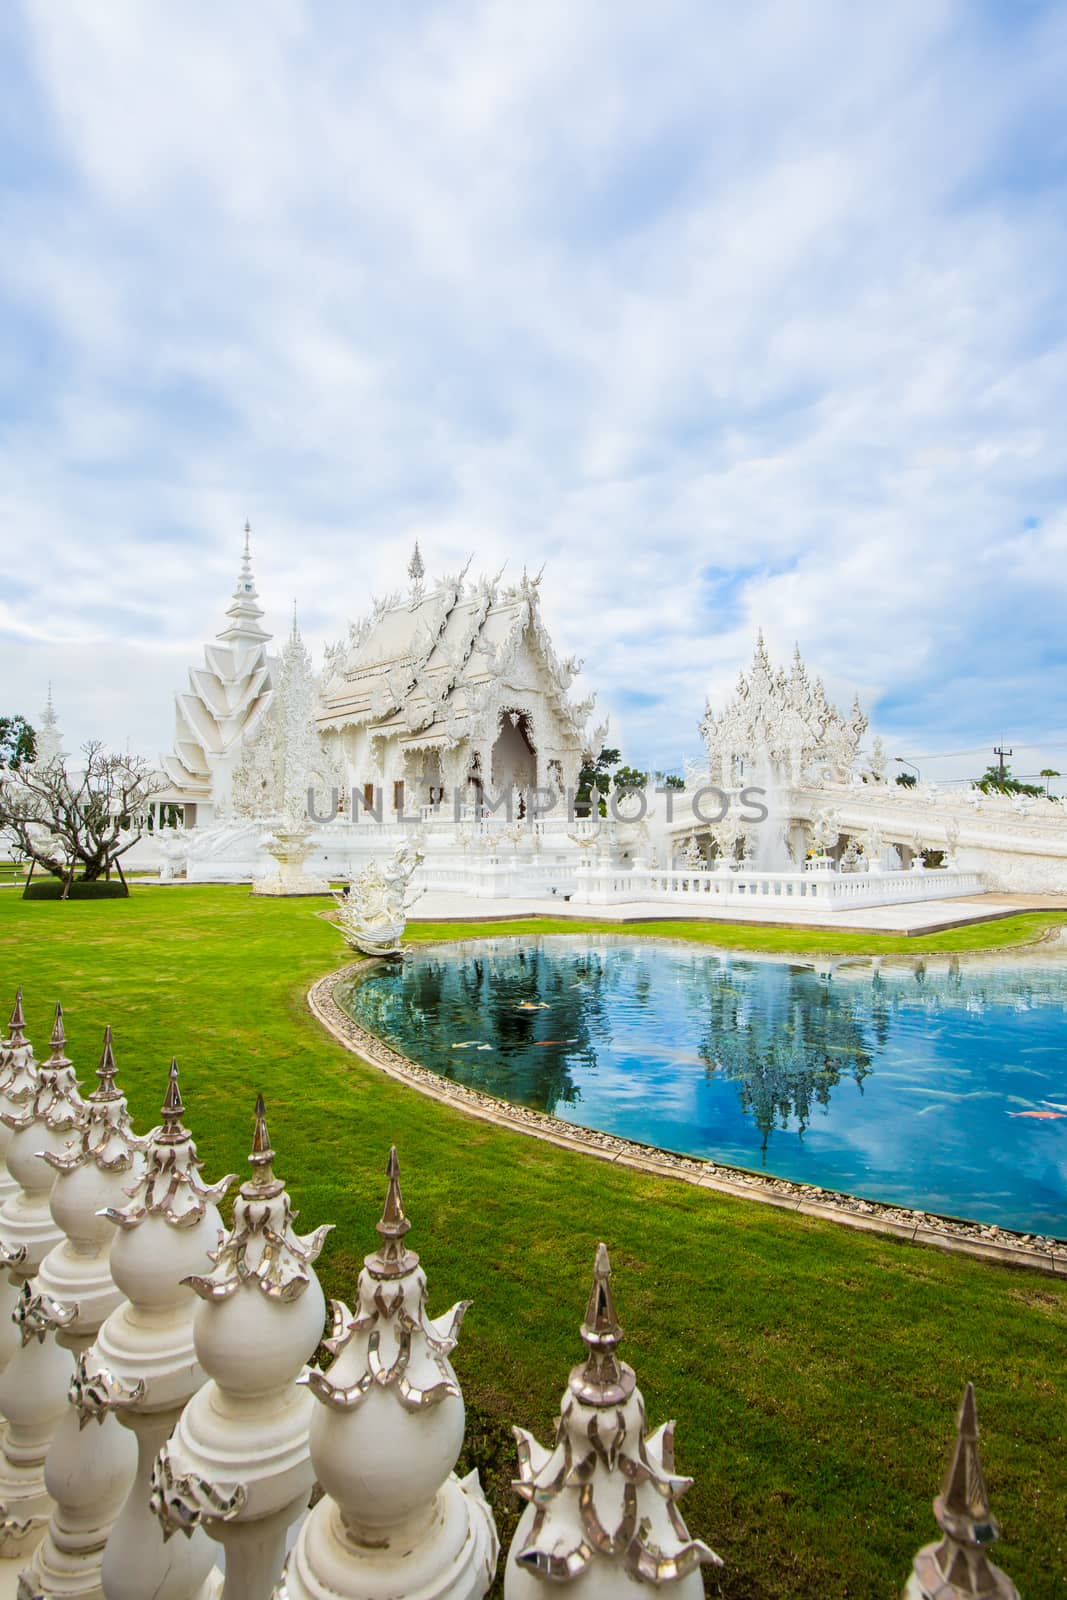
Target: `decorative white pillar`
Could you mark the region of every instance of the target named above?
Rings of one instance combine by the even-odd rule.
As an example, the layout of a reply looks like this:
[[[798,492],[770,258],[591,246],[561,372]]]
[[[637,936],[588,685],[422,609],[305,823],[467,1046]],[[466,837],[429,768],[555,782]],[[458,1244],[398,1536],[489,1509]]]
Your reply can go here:
[[[623,1336],[614,1310],[607,1249],[602,1242],[597,1251],[592,1289],[581,1334],[588,1356],[569,1374],[553,1449],[543,1449],[527,1431],[516,1427],[520,1475],[516,1489],[528,1501],[510,1546],[505,1573],[505,1600],[546,1600],[559,1586],[573,1584],[584,1600],[619,1600],[620,1595],[645,1595],[650,1587],[670,1587],[677,1600],[693,1600],[704,1595],[700,1564],[722,1566],[722,1560],[703,1542],[691,1540],[676,1504],[693,1481],[674,1474],[673,1421],[647,1436],[644,1402],[633,1372],[615,1353]]]
[[[66,1154],[46,1153],[44,1158],[57,1174],[51,1196],[51,1212],[66,1237],[46,1255],[35,1283],[40,1301],[53,1312],[43,1315],[59,1343],[82,1359],[103,1321],[123,1300],[110,1273],[109,1256],[115,1233],[104,1209],[124,1203],[127,1187],[141,1176],[145,1143],[134,1136],[124,1095],[118,1090],[110,1027],[106,1028],[96,1089],[87,1099],[82,1122]],[[101,1563],[107,1538],[132,1482],[136,1463],[136,1441],[107,1411],[82,1411],[78,1406],[80,1392],[77,1380],[48,1452],[44,1473],[46,1487],[55,1504],[44,1536],[22,1577],[26,1595],[102,1600]]]
[[[22,1003],[22,987],[17,990],[7,1035],[0,1043],[0,1112],[19,1112],[31,1096],[36,1083],[36,1065],[33,1060],[33,1049],[27,1038]],[[6,1157],[13,1130],[0,1121],[0,1205],[18,1192],[18,1185],[8,1172]]]
[[[0,1043],[0,1207],[19,1192],[19,1186],[8,1171],[7,1155],[13,1130],[3,1120],[4,1113],[19,1114],[32,1099],[36,1086],[37,1071],[32,1046],[26,1037],[21,986],[17,991],[7,1038]],[[11,1264],[0,1241],[0,1373],[4,1369],[19,1347],[19,1336],[11,1318],[18,1300],[20,1284],[10,1273]]]
[[[292,1225],[295,1214],[283,1183],[274,1176],[262,1095],[257,1100],[251,1179],[243,1185],[235,1204],[233,1226],[220,1248],[211,1275],[183,1280],[202,1298],[193,1322],[197,1356],[211,1379],[194,1395],[156,1461],[151,1504],[163,1527],[164,1539],[202,1527],[226,1549],[223,1600],[268,1600],[284,1563],[287,1528],[307,1505],[314,1481],[307,1436],[314,1406],[310,1392],[295,1383],[324,1334],[325,1300],[313,1268],[331,1224],[299,1237]]]
[[[3,1112],[3,1121],[12,1134],[7,1153],[8,1169],[20,1188],[0,1208],[0,1237],[4,1262],[20,1294],[14,1315],[21,1342],[0,1379],[0,1410],[8,1423],[0,1439],[0,1557],[16,1557],[28,1553],[41,1538],[53,1505],[43,1478],[45,1458],[54,1433],[65,1410],[71,1369],[70,1355],[47,1336],[63,1312],[31,1284],[46,1254],[63,1237],[50,1212],[49,1197],[57,1173],[39,1155],[62,1152],[82,1122],[84,1108],[66,1049],[61,1008],[57,1004],[49,1059],[38,1068],[32,1094],[21,1113]]]
[[[176,1062],[172,1062],[161,1127],[148,1138],[144,1171],[124,1208],[107,1208],[105,1214],[119,1229],[111,1246],[110,1265],[115,1284],[127,1299],[107,1317],[91,1350],[80,1361],[75,1381],[76,1401],[84,1418],[109,1410],[137,1436],[136,1476],[109,1538],[102,1565],[102,1588],[107,1600],[210,1600],[220,1588],[211,1543],[200,1529],[190,1539],[166,1544],[149,1504],[152,1464],[185,1405],[206,1378],[195,1355],[192,1326],[196,1295],[183,1281],[191,1274],[208,1273],[223,1233],[217,1204],[233,1180],[232,1174],[210,1188],[201,1182],[195,1144],[184,1125]]]
[[[934,1515],[944,1535],[939,1542],[925,1546],[914,1558],[913,1569],[903,1600],[1019,1600],[1019,1592],[1006,1574],[989,1560],[985,1551],[999,1538],[999,1528],[991,1513],[977,1446],[979,1436],[973,1383],[968,1383],[957,1419],[957,1441],[940,1495],[933,1503]]]
[[[357,1284],[357,1315],[333,1301],[333,1335],[325,1343],[336,1358],[326,1375],[313,1369],[307,1380],[319,1403],[310,1430],[311,1460],[325,1495],[305,1520],[275,1594],[276,1600],[381,1600],[387,1596],[417,1596],[419,1600],[481,1600],[491,1585],[498,1553],[497,1531],[475,1471],[461,1482],[452,1471],[462,1446],[466,1410],[450,1359],[468,1302],[461,1302],[434,1322],[426,1312],[426,1279],[417,1255],[403,1246],[410,1225],[403,1210],[395,1148],[388,1162],[388,1188],[376,1252],[367,1256]]]

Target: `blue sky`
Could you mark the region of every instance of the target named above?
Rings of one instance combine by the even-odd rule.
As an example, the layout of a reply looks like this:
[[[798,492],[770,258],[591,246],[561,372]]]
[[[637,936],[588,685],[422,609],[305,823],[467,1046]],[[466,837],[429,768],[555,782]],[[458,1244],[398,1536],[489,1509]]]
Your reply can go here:
[[[371,5],[71,0],[61,7],[11,5],[0,18],[0,710],[37,713],[51,677],[68,744],[95,735],[153,753],[170,745],[172,694],[221,622],[248,516],[267,619],[282,632],[294,597],[315,651],[402,578],[416,536],[432,571],[546,565],[542,605],[562,655],[577,652],[631,762],[669,767],[696,751],[703,700],[728,694],[762,624],[773,654],[800,648],[841,700],[857,690],[892,750],[909,756],[1015,743],[1017,771],[1067,765],[1067,298],[1067,11],[1061,6],[901,1],[883,8],[805,0],[738,6],[693,2]],[[975,770],[978,754],[929,765],[928,776]]]

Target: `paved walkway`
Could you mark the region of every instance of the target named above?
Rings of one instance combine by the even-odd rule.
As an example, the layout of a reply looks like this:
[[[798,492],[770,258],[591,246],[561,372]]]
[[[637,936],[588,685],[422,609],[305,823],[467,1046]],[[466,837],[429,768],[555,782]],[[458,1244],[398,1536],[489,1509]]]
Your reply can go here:
[[[695,921],[849,931],[898,933],[913,936],[1014,915],[1026,910],[1057,909],[1067,913],[1067,896],[1004,894],[988,894],[940,900],[909,902],[853,910],[845,913],[775,906],[773,914],[746,908],[711,910],[684,905],[672,906],[657,902],[634,902],[621,905],[579,905],[556,897],[522,900],[478,900],[456,893],[428,891],[418,902],[409,922],[490,922],[542,917],[609,923]]]

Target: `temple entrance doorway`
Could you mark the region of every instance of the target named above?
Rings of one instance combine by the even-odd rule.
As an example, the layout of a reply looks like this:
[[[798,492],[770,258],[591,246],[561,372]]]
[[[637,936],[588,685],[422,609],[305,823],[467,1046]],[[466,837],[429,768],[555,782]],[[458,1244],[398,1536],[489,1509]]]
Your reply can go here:
[[[521,791],[534,787],[537,782],[537,763],[526,714],[516,708],[506,708],[501,711],[499,731],[492,750],[491,780],[497,795],[510,788]]]

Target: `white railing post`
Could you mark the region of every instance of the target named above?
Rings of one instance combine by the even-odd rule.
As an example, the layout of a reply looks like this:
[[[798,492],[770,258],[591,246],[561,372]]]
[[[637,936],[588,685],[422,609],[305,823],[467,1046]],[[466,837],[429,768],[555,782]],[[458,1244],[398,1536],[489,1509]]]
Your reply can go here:
[[[114,1282],[127,1299],[107,1317],[92,1348],[79,1364],[75,1380],[83,1417],[110,1410],[136,1435],[138,1454],[135,1478],[109,1538],[102,1565],[102,1589],[107,1600],[209,1600],[220,1588],[210,1540],[198,1529],[190,1540],[165,1542],[149,1503],[151,1471],[156,1457],[187,1402],[206,1378],[194,1351],[192,1327],[196,1296],[183,1282],[192,1273],[208,1274],[223,1232],[217,1204],[233,1180],[232,1174],[211,1188],[202,1184],[195,1144],[184,1126],[176,1063],[172,1062],[161,1126],[148,1137],[144,1171],[126,1206],[105,1211],[119,1230],[112,1242],[110,1261]]]
[[[615,1600],[632,1593],[637,1600],[652,1588],[668,1586],[674,1600],[699,1600],[704,1594],[700,1565],[723,1566],[721,1559],[705,1544],[691,1539],[676,1504],[692,1481],[675,1474],[672,1422],[647,1435],[644,1402],[632,1369],[615,1355],[623,1335],[613,1307],[608,1254],[602,1242],[597,1251],[592,1289],[581,1334],[587,1359],[572,1369],[563,1397],[554,1448],[545,1450],[526,1430],[515,1428],[519,1459],[518,1493],[528,1502],[514,1535],[505,1567],[505,1600],[546,1600],[572,1582],[583,1600]]]
[[[43,1307],[38,1326],[53,1330],[57,1342],[79,1359],[89,1347],[105,1317],[122,1301],[108,1267],[114,1232],[102,1209],[124,1202],[126,1187],[141,1173],[143,1142],[134,1137],[124,1095],[117,1089],[110,1029],[106,1029],[96,1090],[87,1098],[81,1122],[64,1155],[46,1151],[44,1158],[57,1174],[51,1196],[51,1212],[64,1237],[43,1262],[35,1284]],[[107,1413],[96,1413],[98,1425],[87,1429],[77,1406],[77,1383],[52,1441],[44,1468],[45,1485],[55,1504],[44,1536],[23,1575],[23,1594],[100,1600],[101,1564],[106,1539],[132,1482],[136,1461],[135,1440]]]
[[[942,1530],[942,1540],[923,1547],[917,1554],[902,1600],[1019,1600],[1019,1591],[1006,1574],[988,1559],[987,1550],[999,1536],[999,1527],[992,1517],[978,1453],[978,1428],[973,1384],[968,1383],[957,1419],[957,1440],[941,1493],[933,1503],[934,1516]]]
[[[49,1059],[38,1068],[32,1095],[21,1114],[4,1112],[4,1121],[12,1133],[7,1155],[9,1173],[20,1187],[0,1208],[0,1234],[4,1264],[19,1287],[19,1301],[13,1316],[22,1340],[0,1379],[0,1411],[8,1421],[0,1441],[0,1555],[11,1557],[28,1553],[42,1538],[53,1505],[44,1478],[44,1462],[56,1428],[65,1411],[71,1370],[71,1356],[48,1337],[50,1307],[31,1283],[43,1260],[62,1235],[50,1212],[49,1198],[57,1172],[38,1157],[43,1152],[61,1153],[79,1125],[84,1111],[70,1060],[66,1057],[61,1008],[57,1004]]]
[[[0,1207],[18,1193],[19,1187],[8,1171],[7,1157],[13,1129],[3,1120],[4,1113],[18,1113],[32,1098],[36,1083],[37,1067],[33,1057],[33,1048],[26,1036],[22,1004],[22,991],[19,987],[10,1020],[8,1037],[0,1044]],[[11,1318],[18,1300],[20,1285],[10,1272],[0,1267],[0,1373],[19,1347],[19,1336]]]
[[[193,1321],[197,1356],[210,1379],[191,1399],[156,1461],[151,1502],[167,1537],[201,1527],[225,1548],[224,1600],[269,1600],[282,1567],[289,1524],[306,1508],[314,1482],[307,1437],[314,1405],[310,1392],[295,1383],[324,1334],[325,1300],[313,1268],[331,1224],[300,1237],[293,1229],[294,1210],[284,1184],[274,1176],[262,1095],[257,1099],[251,1179],[243,1184],[235,1204],[233,1222],[209,1275],[185,1280],[201,1299]]]
[[[404,1215],[395,1148],[389,1153],[387,1198],[378,1230],[381,1244],[366,1260],[358,1281],[356,1316],[338,1302],[333,1302],[333,1335],[325,1342],[336,1358],[326,1375],[313,1369],[307,1379],[318,1404],[310,1429],[311,1459],[325,1496],[306,1518],[275,1593],[276,1600],[370,1600],[417,1595],[419,1600],[481,1600],[492,1583],[499,1548],[494,1521],[475,1472],[461,1482],[452,1471],[463,1444],[465,1412],[461,1391],[449,1360],[468,1303],[460,1302],[439,1319],[431,1320],[426,1311],[426,1279],[418,1258],[402,1242],[411,1225]]]

